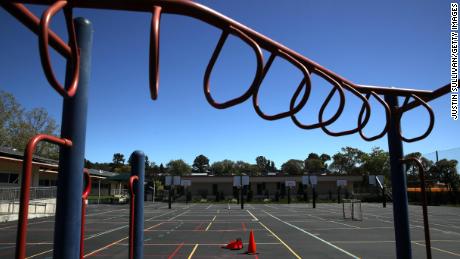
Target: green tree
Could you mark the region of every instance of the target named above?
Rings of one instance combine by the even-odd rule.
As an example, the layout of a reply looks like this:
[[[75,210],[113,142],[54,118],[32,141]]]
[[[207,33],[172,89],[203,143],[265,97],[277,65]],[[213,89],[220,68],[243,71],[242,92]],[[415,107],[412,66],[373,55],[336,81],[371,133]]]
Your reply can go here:
[[[130,172],[130,165],[125,165],[125,159],[123,154],[119,153],[115,153],[113,156],[111,166],[111,171],[114,172],[122,173],[126,173]]]
[[[319,155],[315,153],[310,153],[306,159],[305,158],[304,164],[306,172],[310,174],[315,173],[323,173],[327,168],[327,164],[326,162],[331,159],[329,155],[325,154],[320,155],[322,156],[317,156]]]
[[[363,162],[363,157],[365,153],[359,149],[350,147],[341,148],[341,152],[336,153],[332,156],[333,161],[329,167],[333,171],[337,174],[344,175],[342,174],[351,175],[362,175],[362,170],[361,166]]]
[[[45,109],[41,108],[35,108],[29,111],[25,111],[17,101],[12,94],[0,90],[0,146],[3,146],[16,149],[20,151],[24,150],[29,140],[34,136],[38,134],[58,135],[57,131],[58,127],[54,119],[49,116]],[[59,147],[53,144],[42,142],[36,148],[35,154],[54,159],[58,158]]]
[[[256,157],[256,163],[258,170],[260,173],[260,175],[265,174],[268,170],[270,166],[270,161],[266,158],[263,156],[260,156]]]
[[[226,160],[219,161],[215,162],[211,165],[211,171],[212,171],[214,175],[221,176],[226,176],[233,175],[237,172],[235,168],[235,162],[226,159]]]
[[[389,180],[390,174],[389,153],[385,151],[378,147],[374,147],[370,153],[364,153],[362,159],[362,167],[364,175],[384,175]]]
[[[186,162],[181,159],[177,159],[179,160],[171,160],[167,165],[168,170],[167,170],[169,174],[177,176],[183,176],[188,175],[190,174],[192,169]]]
[[[233,173],[236,175],[241,175],[258,176],[260,175],[259,167],[255,164],[251,164],[243,161],[237,161],[234,165],[234,169]]]
[[[441,182],[447,185],[450,190],[457,190],[460,186],[460,177],[457,171],[457,167],[458,161],[454,160],[442,159],[437,162],[431,167],[429,171],[431,176],[436,180]]]
[[[281,171],[286,174],[291,175],[302,175],[304,171],[304,161],[300,160],[292,159],[290,159],[281,166]]]
[[[14,147],[12,141],[12,135],[19,124],[23,115],[23,109],[12,94],[0,90],[0,146],[10,147],[15,148],[22,148],[20,147]]]
[[[427,173],[425,177],[427,181],[439,180],[439,177],[437,180],[437,176],[432,174],[436,171],[430,170],[433,165],[433,161],[430,160],[424,157],[423,156],[420,152],[414,152],[408,154],[403,157],[406,159],[411,158],[415,158],[421,161],[422,164],[424,168]],[[406,165],[406,167],[407,179],[409,183],[414,182],[419,182],[418,166],[408,165]]]
[[[112,162],[114,166],[124,165],[125,161],[124,155],[120,153],[115,153],[113,156]]]
[[[209,163],[209,159],[205,156],[201,154],[202,155],[197,156],[194,161],[192,167],[193,172],[202,173],[207,173],[210,166]]]

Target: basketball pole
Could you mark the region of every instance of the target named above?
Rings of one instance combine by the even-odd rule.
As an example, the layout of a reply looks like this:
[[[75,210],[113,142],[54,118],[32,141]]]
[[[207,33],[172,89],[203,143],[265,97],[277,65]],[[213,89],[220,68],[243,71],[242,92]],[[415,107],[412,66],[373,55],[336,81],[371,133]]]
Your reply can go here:
[[[404,167],[401,161],[403,157],[403,144],[400,135],[400,128],[397,122],[399,119],[399,115],[397,109],[399,106],[397,96],[393,95],[385,95],[385,101],[390,105],[391,115],[388,133],[388,141],[390,160],[393,200],[393,211],[394,225],[397,259],[412,259],[408,209],[407,182]]]

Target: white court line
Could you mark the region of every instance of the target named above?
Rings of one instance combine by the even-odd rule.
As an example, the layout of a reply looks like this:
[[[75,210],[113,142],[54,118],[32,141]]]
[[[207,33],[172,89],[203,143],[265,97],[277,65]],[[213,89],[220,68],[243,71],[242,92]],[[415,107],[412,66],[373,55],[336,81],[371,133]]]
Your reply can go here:
[[[353,258],[358,259],[360,259],[361,258],[357,256],[335,245],[305,230],[287,222],[280,219],[265,211],[262,211],[265,213],[275,219],[302,232],[324,243],[346,254]]]
[[[253,216],[255,215],[253,214],[248,210],[245,210],[253,217],[253,221],[259,221],[257,217]]]
[[[86,217],[90,217],[92,216],[104,214],[116,211],[123,211],[128,209],[119,209],[117,210],[111,210],[103,212],[88,214],[86,214]]]
[[[187,213],[188,212],[190,211],[188,210],[186,211],[185,211],[169,219],[168,220],[168,221],[172,221],[174,219]]]
[[[438,228],[430,227],[428,228],[431,230],[433,230],[441,232],[444,234],[460,235],[460,233],[458,232],[453,231],[449,230],[443,230]],[[394,222],[388,221],[381,219],[382,217],[385,218],[390,218],[388,217],[372,214],[367,214],[376,217],[376,219],[386,223],[394,224],[392,223]],[[424,228],[424,226],[414,224],[410,224],[411,227],[418,228]],[[431,222],[428,223],[431,224]]]
[[[268,205],[264,205],[264,206],[278,210],[279,210],[279,208]]]
[[[34,222],[30,222],[29,221],[28,226],[33,225],[45,223],[50,223],[55,221],[46,220],[44,221]],[[17,224],[13,224],[15,225],[11,225],[0,228],[1,229],[16,228],[17,228]]]
[[[127,227],[130,225],[125,225],[123,226],[122,226],[102,232],[96,234],[85,238],[84,240],[87,240],[101,236]],[[36,254],[32,255],[26,258],[33,258],[37,256],[45,254],[49,252],[53,251],[53,249],[48,249],[50,250],[43,251]],[[173,212],[172,210],[172,212],[168,212],[157,216],[156,217],[152,217],[154,218],[166,215]],[[87,256],[86,254],[85,256]]]
[[[206,210],[212,207],[213,205],[214,204],[210,204],[206,209]]]
[[[150,221],[157,218],[171,213],[175,212],[175,210],[168,212],[160,215],[154,216],[146,220],[146,221]]]
[[[460,256],[460,254],[452,252],[438,248],[431,246],[431,250],[432,249],[442,252],[453,255],[458,256]],[[425,247],[425,244],[421,244],[413,241],[411,241],[411,243],[421,246]]]

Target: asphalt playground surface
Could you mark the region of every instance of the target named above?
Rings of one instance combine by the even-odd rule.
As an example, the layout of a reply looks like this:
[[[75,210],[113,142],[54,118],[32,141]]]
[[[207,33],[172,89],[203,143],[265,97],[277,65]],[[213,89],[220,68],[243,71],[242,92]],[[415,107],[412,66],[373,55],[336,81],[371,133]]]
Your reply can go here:
[[[238,204],[173,204],[169,210],[166,203],[145,203],[144,258],[311,258],[396,258],[392,208],[391,203],[385,209],[379,204],[362,204],[363,221],[355,221],[343,218],[342,205],[334,203],[319,203],[314,210],[310,204],[245,204],[245,209],[241,210]],[[97,257],[108,258],[128,258],[128,227],[129,209],[128,205],[90,205],[87,210],[85,241],[85,258]],[[428,207],[433,258],[460,258],[460,207]],[[52,258],[54,217],[29,220],[27,254],[28,258]],[[412,250],[413,258],[426,258],[425,252],[422,213],[421,206],[410,206]],[[0,223],[0,258],[14,258],[15,241],[17,222]],[[253,230],[258,254],[254,255],[245,254],[250,231]],[[234,251],[221,248],[227,243],[237,238],[242,238],[244,245],[243,250]]]

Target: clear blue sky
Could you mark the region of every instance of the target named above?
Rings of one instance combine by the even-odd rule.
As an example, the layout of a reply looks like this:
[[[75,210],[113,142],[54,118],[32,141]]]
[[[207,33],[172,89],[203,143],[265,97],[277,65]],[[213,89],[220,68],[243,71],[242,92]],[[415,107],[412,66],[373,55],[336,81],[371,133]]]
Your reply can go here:
[[[139,13],[76,9],[75,16],[85,16],[93,22],[95,31],[89,103],[86,157],[92,161],[110,161],[116,151],[128,156],[135,149],[143,150],[157,164],[180,158],[190,163],[199,153],[208,156],[211,162],[224,159],[241,160],[253,163],[259,154],[275,161],[278,167],[289,158],[304,159],[310,152],[334,154],[343,146],[353,146],[368,152],[374,145],[387,149],[386,137],[374,142],[366,142],[356,135],[337,138],[329,137],[320,130],[300,130],[288,119],[271,122],[259,118],[253,109],[250,101],[226,110],[216,110],[206,102],[202,88],[204,70],[220,35],[219,30],[193,18],[164,14],[161,23],[161,66],[159,99],[155,102],[149,99],[148,80],[148,52],[150,15]],[[434,89],[449,82],[450,42],[450,1],[290,1],[198,1],[268,36],[356,83],[363,84],[423,89]],[[39,60],[37,37],[0,8],[0,89],[13,93],[21,104],[28,108],[43,107],[60,123],[62,98],[51,89],[44,77]],[[238,95],[252,79],[255,65],[253,53],[237,39],[231,37],[225,47],[212,78],[214,95],[219,101]],[[404,144],[405,153],[418,151],[425,153],[457,147],[460,124],[450,118],[450,97],[446,96],[431,103],[436,115],[436,125],[429,138],[413,144]],[[264,83],[260,98],[263,109],[270,113],[287,109],[293,89],[300,80],[300,73],[278,58]],[[411,136],[425,129],[427,116],[423,109],[404,117],[403,130]],[[348,107],[333,129],[346,129],[347,125],[355,125],[359,102],[352,98],[347,100]],[[366,132],[370,134],[378,131],[383,125],[381,109],[377,108]],[[319,81],[308,105],[317,110],[319,103],[316,99],[327,94]],[[62,14],[53,19],[53,29],[66,38]],[[54,54],[56,72],[63,77],[64,60]],[[308,111],[300,113],[302,120],[311,122],[317,114]],[[36,14],[42,13],[43,7],[30,6]]]

